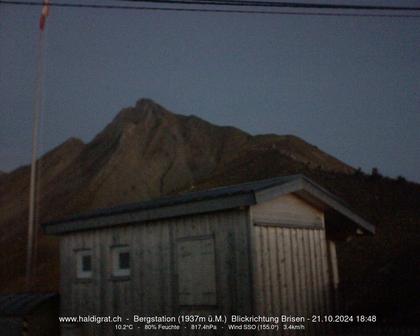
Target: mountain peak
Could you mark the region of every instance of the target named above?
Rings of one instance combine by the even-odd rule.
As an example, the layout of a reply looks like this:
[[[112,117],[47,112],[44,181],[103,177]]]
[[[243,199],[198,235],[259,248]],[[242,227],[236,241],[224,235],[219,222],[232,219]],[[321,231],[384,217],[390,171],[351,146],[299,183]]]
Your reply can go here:
[[[173,113],[168,111],[163,107],[155,102],[151,99],[147,98],[140,98],[134,106],[122,109],[118,114],[114,120],[118,122],[125,122],[138,124],[140,122],[150,118],[161,118],[164,116],[173,115]]]
[[[152,110],[156,108],[162,108],[161,106],[151,99],[149,98],[141,98],[136,102],[135,107],[137,109],[145,111],[148,110]]]
[[[80,138],[74,137],[70,137],[62,144],[59,146],[68,145],[81,146],[85,144]]]

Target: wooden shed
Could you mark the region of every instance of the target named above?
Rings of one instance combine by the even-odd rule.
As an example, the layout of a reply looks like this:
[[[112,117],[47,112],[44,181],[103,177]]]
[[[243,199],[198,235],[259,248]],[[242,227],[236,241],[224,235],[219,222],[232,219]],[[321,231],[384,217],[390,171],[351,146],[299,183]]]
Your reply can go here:
[[[11,294],[0,294],[0,335],[15,336],[44,336],[59,335],[59,330],[58,316],[59,312],[59,298],[57,293],[15,293]]]
[[[133,316],[177,316],[181,314],[215,315],[238,316],[309,316],[333,311],[335,303],[334,291],[339,281],[334,240],[353,234],[374,233],[374,227],[352,211],[339,199],[301,174],[219,188],[102,210],[61,221],[45,224],[44,228],[47,234],[60,235],[61,285],[61,316],[113,316],[120,315],[128,325],[133,324]],[[108,335],[119,334],[108,324],[83,323],[63,326],[63,335],[77,335],[81,329],[88,335]],[[131,334],[143,334],[144,330],[135,323]],[[225,327],[216,334],[231,334]],[[311,328],[305,323],[306,331]]]

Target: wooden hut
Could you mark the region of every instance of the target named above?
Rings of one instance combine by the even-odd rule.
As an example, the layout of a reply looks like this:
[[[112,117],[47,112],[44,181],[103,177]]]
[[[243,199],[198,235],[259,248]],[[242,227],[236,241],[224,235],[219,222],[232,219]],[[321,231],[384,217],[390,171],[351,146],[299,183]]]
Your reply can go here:
[[[59,312],[59,299],[57,293],[15,293],[11,294],[0,294],[0,335],[15,336],[42,336],[59,335],[59,330],[58,316]]]
[[[123,324],[133,327],[132,334],[143,334],[144,328],[133,320],[133,316],[179,316],[179,314],[218,315],[232,316],[278,316],[304,317],[332,312],[334,307],[334,291],[339,281],[335,248],[335,240],[353,234],[374,233],[374,227],[352,211],[339,199],[301,174],[219,188],[102,210],[65,220],[43,225],[47,234],[60,235],[61,273],[61,316],[86,316],[95,314],[99,316],[123,316]],[[91,334],[113,334],[116,330],[105,324],[84,323],[63,327],[63,335],[77,334],[79,329]],[[218,333],[230,334],[225,325],[220,327]],[[306,331],[311,328],[304,322]]]

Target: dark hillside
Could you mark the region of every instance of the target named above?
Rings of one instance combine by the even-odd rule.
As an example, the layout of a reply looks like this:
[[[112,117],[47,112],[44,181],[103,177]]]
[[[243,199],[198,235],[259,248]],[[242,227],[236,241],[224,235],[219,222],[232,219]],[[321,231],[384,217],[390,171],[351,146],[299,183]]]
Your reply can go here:
[[[293,162],[287,157],[278,153],[275,149],[262,150],[251,150],[235,160],[209,178],[196,185],[196,189],[204,189],[216,186],[291,174],[303,173],[345,200],[357,212],[376,225],[377,232],[374,236],[359,237],[338,243],[338,251],[341,292],[348,311],[376,313],[386,319],[394,321],[414,323],[419,322],[420,304],[418,297],[420,278],[420,184],[407,182],[403,179],[392,179],[376,175],[368,175],[358,171],[351,174],[328,172],[321,169],[312,169],[309,165]]]
[[[349,310],[374,312],[395,320],[418,321],[419,307],[418,292],[419,280],[420,185],[408,182],[401,178],[396,180],[383,177],[378,173],[366,175],[299,138],[291,135],[265,135],[253,136],[233,127],[216,126],[196,117],[176,114],[148,99],[141,99],[134,106],[123,109],[107,127],[87,144],[72,138],[43,156],[40,166],[39,222],[57,219],[98,208],[145,200],[175,193],[297,173],[305,174],[348,202],[354,210],[377,226],[377,234],[371,237],[360,237],[338,243],[338,254],[343,296]],[[4,292],[24,290],[24,271],[27,235],[28,191],[30,168],[26,166],[0,176],[0,242],[3,250],[0,259],[0,290]],[[43,235],[40,228],[36,277],[31,290],[50,291],[58,289],[58,238]]]

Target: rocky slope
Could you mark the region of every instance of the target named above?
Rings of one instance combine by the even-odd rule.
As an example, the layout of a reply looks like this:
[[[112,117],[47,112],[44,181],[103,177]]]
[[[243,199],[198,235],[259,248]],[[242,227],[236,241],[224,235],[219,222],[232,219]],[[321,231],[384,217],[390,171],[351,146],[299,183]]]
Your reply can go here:
[[[292,162],[301,162],[309,166],[348,173],[353,172],[352,168],[296,137],[270,135],[252,136],[236,128],[215,126],[197,117],[174,114],[149,99],[141,99],[134,106],[121,110],[113,121],[89,143],[85,144],[80,140],[72,138],[45,155],[39,163],[39,190],[38,201],[40,222],[97,208],[154,198],[180,190],[189,190],[199,181],[210,176],[246,151],[259,151],[274,150],[277,154],[285,156]],[[22,287],[28,212],[28,191],[30,167],[24,166],[10,173],[0,175],[0,239],[5,255],[0,260],[0,282],[2,290],[14,290]],[[44,237],[40,231],[39,268],[50,270],[38,274],[43,278],[54,274],[53,278],[57,279],[57,241],[50,237]],[[56,288],[57,281],[44,281],[40,278],[35,287],[48,290]]]
[[[253,136],[233,127],[224,127],[213,125],[197,117],[174,114],[149,99],[142,99],[133,106],[122,110],[109,125],[90,142],[86,144],[77,139],[70,139],[45,155],[39,163],[40,171],[38,203],[40,223],[97,208],[144,200],[178,192],[296,173],[305,173],[344,198],[359,212],[378,225],[378,233],[375,237],[340,244],[339,251],[342,278],[348,295],[354,298],[353,306],[357,306],[370,292],[372,305],[377,303],[380,295],[374,295],[370,283],[379,277],[386,285],[390,280],[390,273],[396,270],[410,279],[408,288],[415,289],[412,281],[415,277],[401,271],[401,260],[411,260],[415,254],[420,222],[420,185],[363,174],[301,139],[291,135],[265,135]],[[0,288],[3,292],[23,290],[28,204],[29,166],[24,166],[10,173],[0,175],[0,241],[3,252],[0,259]],[[58,290],[58,242],[54,237],[45,237],[39,229],[39,243],[37,261],[37,275],[32,290]],[[382,296],[383,301],[392,302],[392,297]],[[404,305],[411,306],[408,298]]]

